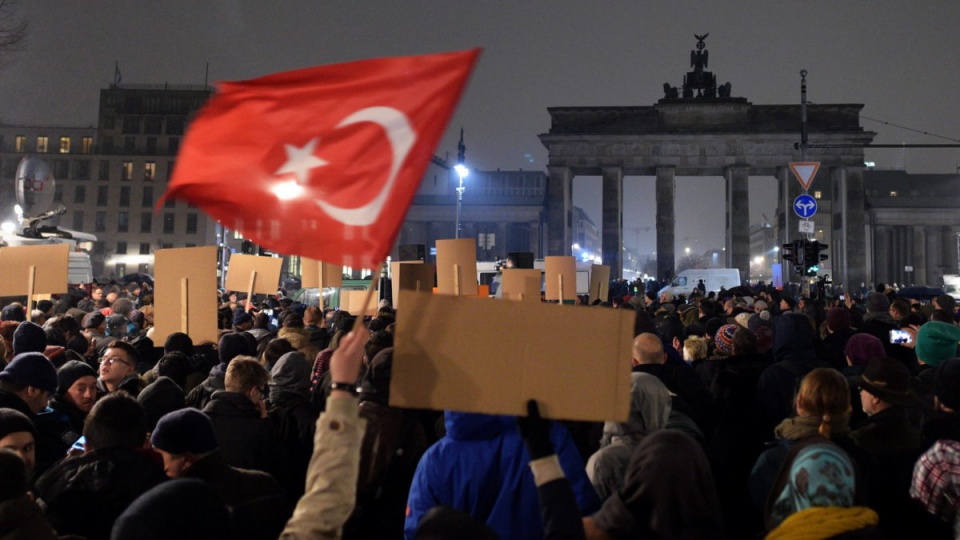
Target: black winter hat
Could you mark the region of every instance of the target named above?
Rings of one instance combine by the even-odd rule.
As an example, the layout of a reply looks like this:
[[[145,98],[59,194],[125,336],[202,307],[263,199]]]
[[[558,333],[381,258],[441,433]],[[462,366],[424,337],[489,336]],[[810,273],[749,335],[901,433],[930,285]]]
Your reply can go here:
[[[934,379],[934,394],[943,405],[954,410],[960,410],[960,359],[952,359],[945,362],[936,368]]]
[[[58,384],[57,370],[49,359],[41,353],[35,352],[17,354],[0,374],[0,380],[23,386],[32,386],[51,393],[56,392]]]
[[[185,394],[181,387],[169,377],[162,376],[148,386],[137,396],[137,400],[144,408],[147,418],[147,431],[154,432],[157,424],[161,418],[169,413],[183,409],[185,405]]]
[[[20,304],[11,304],[4,307],[0,313],[0,320],[5,321],[15,321],[22,322],[26,320],[24,309]]]
[[[250,314],[246,312],[241,309],[237,309],[234,313],[233,318],[233,325],[235,326],[246,323],[251,322],[253,320]]]
[[[46,334],[42,327],[30,321],[23,321],[14,332],[13,343],[13,355],[29,352],[37,352],[42,353],[45,349],[47,345],[47,341]]]
[[[97,377],[98,373],[88,363],[75,360],[71,360],[62,365],[57,372],[58,382],[57,395],[64,395],[77,380],[85,376]]]
[[[255,348],[251,348],[249,341],[244,337],[242,332],[232,332],[224,334],[220,339],[218,346],[218,355],[221,364],[226,365],[235,357],[241,355],[255,356]]]
[[[193,355],[193,342],[189,335],[182,332],[177,332],[169,334],[164,344],[164,354],[165,354],[175,351],[180,352],[189,357]]]
[[[137,498],[117,519],[113,526],[111,540],[226,540],[233,537],[230,514],[222,499],[209,484],[199,479],[179,478],[161,483]]]
[[[7,408],[0,408],[0,440],[11,433],[28,432],[32,434],[36,437],[36,432],[35,427],[31,419],[22,413],[16,410]]]
[[[151,443],[153,447],[172,454],[182,454],[188,452],[195,454],[204,454],[215,450],[219,447],[212,422],[205,414],[194,408],[184,408],[171,412],[161,417],[151,435]]]
[[[52,301],[46,299],[38,301],[35,308],[45,314],[49,314],[54,305]]]
[[[84,329],[96,328],[103,324],[106,318],[100,311],[95,311],[85,315],[82,321],[81,327]]]

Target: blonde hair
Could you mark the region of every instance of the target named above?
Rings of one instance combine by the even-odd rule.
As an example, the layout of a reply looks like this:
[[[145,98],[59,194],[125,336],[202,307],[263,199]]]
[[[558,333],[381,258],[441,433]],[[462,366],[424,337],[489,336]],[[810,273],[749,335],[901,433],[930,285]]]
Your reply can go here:
[[[683,341],[683,352],[684,360],[692,361],[706,358],[708,346],[706,337],[692,336]]]
[[[839,372],[831,368],[817,368],[808,373],[802,380],[797,397],[798,410],[802,410],[807,416],[822,418],[818,431],[823,437],[831,438],[831,421],[839,420],[849,414],[851,410],[851,402],[849,384],[844,376]]]

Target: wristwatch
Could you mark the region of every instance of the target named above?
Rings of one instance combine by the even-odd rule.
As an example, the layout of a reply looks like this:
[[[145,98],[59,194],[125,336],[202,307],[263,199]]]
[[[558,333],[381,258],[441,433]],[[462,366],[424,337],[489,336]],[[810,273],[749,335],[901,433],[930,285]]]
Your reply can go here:
[[[358,396],[359,390],[355,383],[345,382],[334,382],[330,386],[331,390],[338,390],[347,392],[354,396]]]

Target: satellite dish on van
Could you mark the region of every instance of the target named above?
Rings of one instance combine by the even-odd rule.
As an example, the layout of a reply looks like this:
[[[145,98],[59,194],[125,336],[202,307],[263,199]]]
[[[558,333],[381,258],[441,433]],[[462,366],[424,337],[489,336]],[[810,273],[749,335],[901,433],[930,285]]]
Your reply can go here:
[[[16,172],[16,191],[17,201],[23,211],[24,217],[31,217],[46,212],[53,204],[55,192],[55,181],[52,170],[46,161],[37,157],[26,157],[21,160]]]

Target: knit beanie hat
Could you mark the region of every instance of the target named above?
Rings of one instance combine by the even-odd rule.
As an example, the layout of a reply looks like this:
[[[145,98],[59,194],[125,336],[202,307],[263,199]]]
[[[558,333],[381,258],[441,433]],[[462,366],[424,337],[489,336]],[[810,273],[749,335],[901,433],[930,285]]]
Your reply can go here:
[[[85,376],[97,377],[99,375],[88,363],[75,360],[71,360],[62,365],[57,371],[58,384],[57,395],[64,395],[77,380]]]
[[[106,320],[105,316],[99,311],[95,311],[85,315],[81,325],[83,329],[97,328]]]
[[[25,321],[20,323],[13,336],[13,355],[28,352],[42,352],[46,349],[47,341],[46,334],[42,327],[30,321]]]
[[[738,327],[738,324],[728,324],[719,328],[715,336],[715,344],[717,350],[729,354],[733,354],[734,350],[733,341],[734,335]]]
[[[23,386],[32,386],[53,394],[57,390],[58,384],[57,370],[49,359],[40,352],[28,352],[16,355],[13,359],[0,374],[0,380]]]
[[[158,422],[164,415],[185,408],[185,394],[181,387],[169,377],[162,376],[144,388],[137,397],[137,401],[142,405],[146,413],[147,421],[147,431],[153,432]]]
[[[0,320],[5,321],[13,321],[22,322],[26,320],[24,309],[20,304],[11,304],[4,307],[0,313]]]
[[[849,329],[851,325],[851,318],[850,313],[847,309],[840,307],[834,307],[827,312],[826,319],[827,326],[831,331],[835,332]]]
[[[189,335],[182,332],[174,332],[168,336],[163,346],[165,354],[175,351],[180,352],[189,357],[193,354],[193,342]]]
[[[735,318],[736,322],[745,329],[749,329],[749,321],[753,314],[744,312],[746,313],[741,313],[736,315]]]
[[[916,339],[915,350],[918,359],[925,364],[935,367],[940,365],[947,360],[957,357],[957,346],[960,341],[960,327],[947,323],[936,321],[929,321],[921,326]]]
[[[933,393],[942,404],[956,411],[960,409],[960,360],[948,360],[936,368],[933,387]]]
[[[179,478],[161,483],[140,496],[119,516],[114,524],[110,538],[116,540],[225,540],[234,537],[230,524],[231,517],[223,500],[210,485],[201,480],[192,478]]]
[[[242,355],[247,355],[251,356],[255,355],[255,349],[251,350],[248,340],[243,336],[241,332],[232,332],[224,334],[220,339],[218,346],[218,354],[221,365],[227,365],[234,357]]]
[[[182,454],[188,452],[195,454],[204,454],[215,450],[219,447],[212,422],[205,414],[194,408],[183,408],[169,413],[161,417],[151,435],[151,443],[153,447],[172,454]]]
[[[36,437],[36,432],[35,427],[31,419],[21,412],[13,409],[5,408],[0,408],[0,440],[13,433],[28,432]]]
[[[867,296],[866,303],[867,312],[887,312],[890,306],[890,302],[887,296],[879,292],[872,292]]]
[[[885,348],[881,340],[871,334],[863,333],[858,333],[850,337],[845,346],[844,351],[845,356],[849,358],[852,364],[858,366],[866,366],[869,361],[874,358],[886,356]]]
[[[251,315],[241,309],[237,309],[234,313],[233,318],[233,325],[235,326],[246,323],[251,322],[253,320]]]

